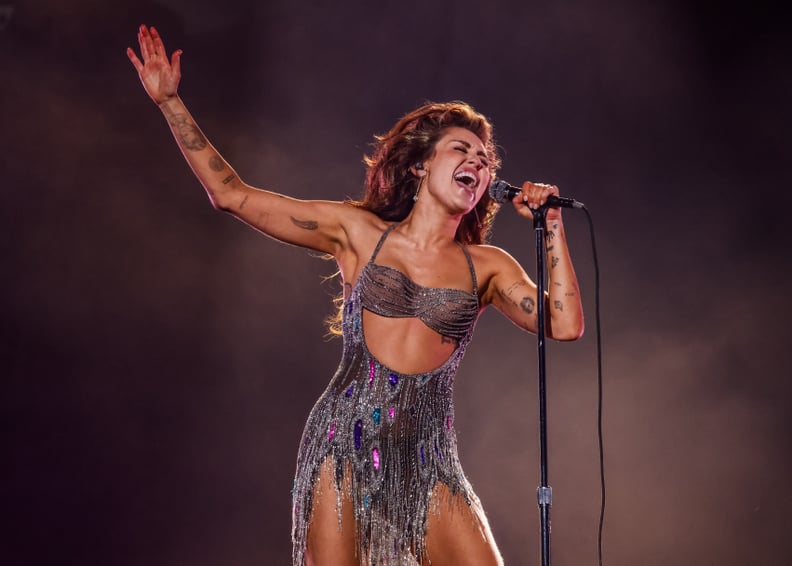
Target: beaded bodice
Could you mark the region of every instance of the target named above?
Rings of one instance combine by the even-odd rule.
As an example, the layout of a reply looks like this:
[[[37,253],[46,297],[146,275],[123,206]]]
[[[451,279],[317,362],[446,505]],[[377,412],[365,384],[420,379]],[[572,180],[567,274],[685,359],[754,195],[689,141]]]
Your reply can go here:
[[[308,531],[313,518],[312,510],[322,463],[333,463],[339,529],[353,528],[341,516],[341,500],[350,499],[354,510],[356,551],[360,564],[369,566],[421,564],[426,550],[426,526],[431,507],[440,504],[433,496],[437,484],[443,484],[449,496],[460,496],[469,503],[477,500],[459,462],[454,424],[453,381],[473,332],[478,312],[477,287],[472,261],[463,245],[473,280],[473,294],[461,290],[426,288],[416,284],[397,270],[373,263],[392,226],[386,230],[344,304],[342,321],[343,353],[338,369],[312,410],[305,427],[298,456],[293,495],[293,566],[305,566]],[[385,316],[416,317],[441,334],[458,338],[457,347],[442,365],[425,373],[405,374],[382,363],[368,350],[363,330],[362,314],[365,309]]]
[[[370,260],[361,272],[358,283],[362,305],[366,309],[380,316],[399,318],[410,317],[418,318],[430,328],[440,334],[460,341],[476,321],[479,308],[477,282],[475,271],[470,255],[465,247],[461,246],[469,266],[473,284],[473,292],[450,288],[434,288],[421,286],[413,281],[400,271],[391,267],[374,263],[377,256],[387,236],[397,224],[393,224],[384,232],[375,249]]]

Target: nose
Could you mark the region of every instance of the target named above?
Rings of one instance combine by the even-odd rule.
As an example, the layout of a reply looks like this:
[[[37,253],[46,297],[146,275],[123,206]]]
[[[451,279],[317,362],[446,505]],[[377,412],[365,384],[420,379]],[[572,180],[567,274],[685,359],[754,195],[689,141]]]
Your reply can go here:
[[[481,170],[484,166],[479,157],[475,155],[469,155],[467,161],[471,164],[477,169],[475,170]]]

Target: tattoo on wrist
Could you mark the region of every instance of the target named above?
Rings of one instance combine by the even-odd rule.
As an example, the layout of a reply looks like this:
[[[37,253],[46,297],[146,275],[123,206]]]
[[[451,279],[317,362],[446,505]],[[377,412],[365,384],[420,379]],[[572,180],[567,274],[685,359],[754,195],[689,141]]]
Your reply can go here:
[[[555,300],[554,303],[554,308],[560,311],[563,311],[563,304],[561,301]]]
[[[200,151],[207,147],[207,141],[197,126],[188,119],[186,115],[182,114],[176,114],[170,117],[169,122],[176,131],[185,148],[191,151]]]
[[[533,297],[529,296],[525,296],[520,303],[522,310],[528,314],[533,314],[535,306],[535,301]]]
[[[209,166],[213,171],[218,172],[222,171],[225,167],[223,160],[219,156],[215,154],[210,158],[208,162]]]
[[[318,222],[311,220],[301,220],[297,219],[292,216],[289,216],[293,224],[298,227],[307,230],[318,230]]]
[[[242,201],[239,206],[239,209],[242,210],[245,206],[248,200],[249,196],[250,195],[245,195],[244,199]]]
[[[231,174],[222,181],[223,184],[227,184],[231,182],[236,176],[233,174]]]

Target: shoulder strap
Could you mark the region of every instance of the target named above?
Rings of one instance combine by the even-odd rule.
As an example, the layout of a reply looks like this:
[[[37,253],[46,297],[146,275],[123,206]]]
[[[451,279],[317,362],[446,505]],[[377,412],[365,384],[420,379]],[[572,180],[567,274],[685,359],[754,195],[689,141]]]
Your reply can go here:
[[[399,223],[397,222],[392,224],[385,229],[376,246],[368,263],[373,263],[377,256],[385,240],[389,234]]]
[[[468,250],[466,245],[459,243],[465,255],[470,269],[473,286],[473,295],[478,296],[478,292],[477,279],[475,270],[471,255]]]

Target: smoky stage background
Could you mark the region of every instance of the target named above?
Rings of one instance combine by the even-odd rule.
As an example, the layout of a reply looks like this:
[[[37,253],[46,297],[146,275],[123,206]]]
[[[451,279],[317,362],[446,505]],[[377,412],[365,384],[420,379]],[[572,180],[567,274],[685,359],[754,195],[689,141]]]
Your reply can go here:
[[[604,554],[608,566],[792,564],[789,533],[792,489],[789,317],[789,135],[790,65],[784,18],[768,4],[615,0],[472,2],[189,1],[4,1],[0,42],[0,167],[2,238],[2,479],[0,486],[4,523],[0,560],[5,565],[248,565],[289,563],[290,493],[295,455],[305,416],[336,368],[341,341],[326,341],[323,320],[331,311],[333,265],[298,249],[277,244],[211,209],[125,56],[140,23],[157,25],[170,49],[184,49],[181,94],[211,140],[247,181],[298,197],[339,199],[359,195],[368,143],[404,113],[425,100],[465,99],[492,118],[504,156],[503,179],[551,181],[589,206],[596,222],[602,273],[608,504]],[[456,385],[462,462],[483,502],[508,565],[538,564],[535,341],[492,312],[485,312]],[[595,564],[599,505],[593,275],[589,239],[583,214],[564,213],[587,310],[588,333],[577,343],[550,345],[548,370],[554,565]],[[496,223],[495,240],[533,272],[533,229],[504,207]]]

